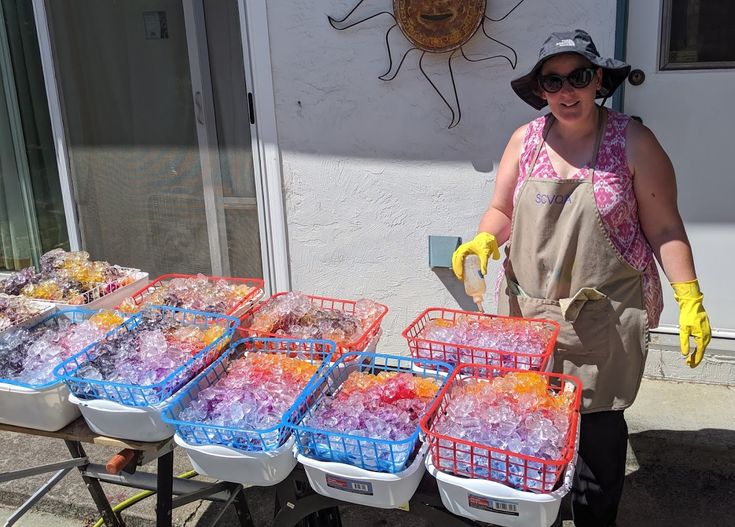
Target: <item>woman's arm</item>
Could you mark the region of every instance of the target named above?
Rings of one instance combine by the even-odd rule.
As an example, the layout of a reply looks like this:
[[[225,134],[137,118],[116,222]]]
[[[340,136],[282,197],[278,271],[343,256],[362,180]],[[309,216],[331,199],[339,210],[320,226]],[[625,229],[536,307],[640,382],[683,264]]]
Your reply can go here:
[[[674,297],[679,305],[680,312],[679,319],[681,353],[687,357],[687,364],[693,368],[699,364],[711,339],[711,327],[707,313],[702,304],[703,298],[696,276],[691,249],[678,208],[675,176],[671,162],[651,130],[632,120],[626,130],[626,153],[633,176],[633,186],[638,205],[641,227],[674,290]],[[693,352],[690,344],[690,337],[694,337],[695,345]]]
[[[692,253],[683,222],[678,210],[676,182],[672,163],[652,132],[645,126],[631,119],[626,131],[626,153],[629,167],[633,175],[633,186],[638,205],[641,228],[651,246],[656,257],[670,282],[686,282],[696,278]]]
[[[481,271],[484,276],[487,272],[488,259],[492,256],[497,261],[500,256],[498,247],[507,241],[510,231],[513,206],[513,193],[518,179],[520,155],[527,124],[516,130],[512,135],[506,147],[496,172],[496,179],[494,192],[489,206],[481,219],[477,234],[471,241],[461,244],[454,252],[452,256],[452,266],[454,273],[459,280],[463,280],[463,264],[465,256],[475,253],[480,259]]]
[[[519,175],[519,163],[523,145],[523,141],[528,125],[524,125],[516,130],[512,135],[505,149],[497,170],[494,192],[490,203],[479,224],[478,232],[486,232],[494,235],[499,246],[507,241],[510,234],[511,220],[513,209],[513,196]]]

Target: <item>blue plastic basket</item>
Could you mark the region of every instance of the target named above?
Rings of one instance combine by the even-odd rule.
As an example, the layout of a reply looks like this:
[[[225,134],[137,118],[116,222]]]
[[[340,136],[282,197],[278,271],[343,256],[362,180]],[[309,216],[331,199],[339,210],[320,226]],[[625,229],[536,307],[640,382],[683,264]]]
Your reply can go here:
[[[147,306],[108,334],[106,339],[89,346],[81,352],[61,363],[53,373],[68,385],[70,392],[80,399],[103,399],[134,407],[143,407],[152,406],[164,401],[218,358],[225,346],[232,336],[239,322],[237,318],[228,316],[165,306]],[[134,331],[148,313],[158,313],[165,319],[172,319],[184,325],[193,325],[203,329],[216,325],[224,327],[223,334],[173,371],[160,382],[149,385],[137,385],[86,378],[78,376],[79,369],[99,355],[101,345],[109,338],[128,331]]]
[[[326,397],[330,397],[337,393],[350,374],[355,371],[373,374],[384,372],[403,372],[439,380],[438,394],[455,367],[445,362],[400,356],[353,352],[342,355],[320,378],[304,391],[294,404],[293,411],[289,411],[288,424],[296,436],[296,444],[300,454],[319,460],[349,464],[371,471],[394,473],[402,471],[415,453],[419,437],[419,421],[417,420],[415,430],[409,437],[401,440],[388,440],[348,434],[310,427],[309,421]],[[437,395],[427,404],[426,409],[430,408]]]
[[[179,414],[196,399],[200,391],[215,384],[227,376],[231,364],[250,353],[261,353],[284,354],[320,365],[317,371],[307,384],[306,390],[323,374],[330,361],[336,346],[333,341],[271,338],[246,338],[233,343],[227,351],[175,397],[173,401],[164,410],[162,416],[163,421],[173,425],[178,435],[188,443],[196,445],[223,445],[246,451],[272,451],[283,445],[290,435],[290,428],[284,428],[283,421],[275,426],[264,429],[252,429],[178,420]]]
[[[73,324],[81,323],[97,313],[99,311],[77,308],[70,308],[57,311],[41,319],[37,322],[28,327],[12,329],[11,331],[20,331],[25,330],[33,332],[38,330],[43,326],[50,326],[58,323],[58,319],[63,317],[69,320]],[[61,381],[57,377],[45,383],[27,383],[12,379],[4,378],[0,377],[0,383],[8,384],[36,390],[43,390],[58,385]],[[10,331],[4,334],[9,335]]]

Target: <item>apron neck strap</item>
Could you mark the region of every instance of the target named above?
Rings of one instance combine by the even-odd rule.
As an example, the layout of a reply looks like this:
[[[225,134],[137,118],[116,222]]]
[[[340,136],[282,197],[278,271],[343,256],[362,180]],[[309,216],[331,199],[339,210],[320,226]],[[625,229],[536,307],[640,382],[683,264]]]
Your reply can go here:
[[[591,163],[590,175],[590,179],[593,178],[599,152],[599,148],[603,137],[607,118],[607,112],[600,106],[598,109],[598,125],[596,133],[596,137],[593,156]],[[546,119],[541,141],[536,146],[527,176],[531,177],[534,168],[541,150],[546,142],[546,139],[551,128],[557,119],[550,113]]]
[[[535,149],[530,166],[528,173],[526,177],[529,178],[531,177],[537,161],[539,155],[546,141],[546,139],[551,128],[555,121],[553,114],[549,113],[546,118],[544,128],[542,132],[542,137]]]
[[[592,180],[594,175],[600,147],[603,136],[607,118],[607,113],[600,105],[598,115],[598,125],[593,157],[591,163],[590,176],[590,180]]]

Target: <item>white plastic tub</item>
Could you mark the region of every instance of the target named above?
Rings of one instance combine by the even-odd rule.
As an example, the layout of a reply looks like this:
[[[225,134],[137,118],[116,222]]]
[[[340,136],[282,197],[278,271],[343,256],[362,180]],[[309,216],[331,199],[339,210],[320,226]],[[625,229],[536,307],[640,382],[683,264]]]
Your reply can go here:
[[[517,490],[494,481],[462,478],[439,471],[433,464],[430,453],[426,458],[426,468],[437,480],[440,497],[446,509],[454,514],[474,520],[484,522],[503,527],[549,527],[556,519],[562,498],[571,490],[576,458],[569,464],[564,474],[564,482],[558,489],[548,494],[539,494]]]
[[[7,383],[0,383],[0,423],[10,425],[48,431],[57,431],[73,421],[81,414],[78,407],[70,401],[70,395],[67,387],[62,381],[54,385],[44,389],[34,389]]]
[[[270,451],[245,451],[221,445],[193,445],[188,443],[177,434],[174,438],[176,444],[185,450],[195,470],[200,474],[206,475],[220,480],[256,486],[271,486],[281,482],[289,475],[297,463],[294,451],[294,439],[292,438],[276,450]]]
[[[126,298],[130,296],[141,288],[148,284],[149,280],[149,273],[136,270],[131,270],[133,279],[131,283],[119,288],[112,292],[99,297],[85,304],[79,304],[79,305],[50,301],[60,309],[71,308],[81,308],[93,310],[102,309],[112,309],[122,302]]]
[[[142,407],[127,406],[119,403],[103,399],[85,400],[80,399],[70,394],[69,399],[72,403],[78,406],[90,429],[98,434],[115,438],[147,442],[159,441],[173,436],[175,431],[173,426],[163,421],[161,417],[162,410],[172,401],[173,396],[157,405]]]
[[[370,471],[342,463],[318,461],[299,454],[298,461],[303,465],[311,487],[319,494],[352,503],[380,508],[397,508],[407,503],[415,492],[425,472],[424,458],[426,453],[426,446],[423,446],[412,463],[403,471],[396,473],[384,473]]]
[[[7,326],[1,329],[0,330],[0,334],[4,333],[11,330],[21,328],[27,328],[33,326],[43,319],[54,313],[57,309],[57,305],[53,303],[49,302],[32,299],[25,297],[10,297],[7,295],[0,293],[0,297],[11,298],[21,298],[35,309],[36,313],[22,320],[16,324]]]

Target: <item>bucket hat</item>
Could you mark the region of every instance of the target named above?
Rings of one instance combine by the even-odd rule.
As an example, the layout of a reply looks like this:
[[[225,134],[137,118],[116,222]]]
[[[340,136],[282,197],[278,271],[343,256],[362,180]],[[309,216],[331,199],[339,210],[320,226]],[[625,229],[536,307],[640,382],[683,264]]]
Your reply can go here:
[[[528,104],[538,110],[542,109],[548,103],[538,95],[539,88],[537,78],[544,62],[554,56],[567,53],[575,53],[584,57],[594,65],[601,68],[603,72],[601,85],[596,94],[596,98],[609,97],[627,77],[631,67],[624,62],[613,58],[605,58],[601,57],[591,37],[585,30],[577,29],[572,31],[552,33],[546,40],[540,50],[538,60],[529,73],[512,81],[511,86],[515,93]]]

